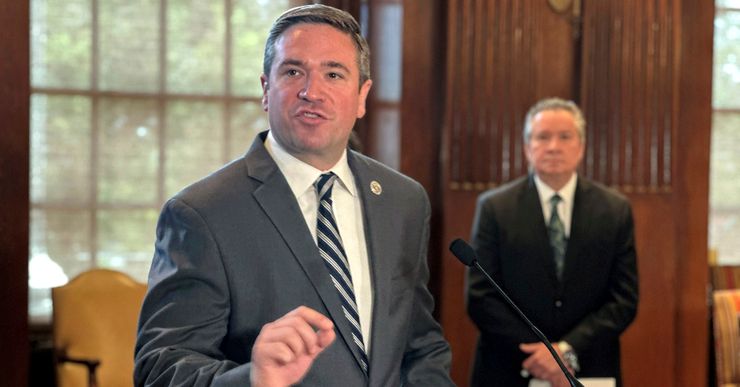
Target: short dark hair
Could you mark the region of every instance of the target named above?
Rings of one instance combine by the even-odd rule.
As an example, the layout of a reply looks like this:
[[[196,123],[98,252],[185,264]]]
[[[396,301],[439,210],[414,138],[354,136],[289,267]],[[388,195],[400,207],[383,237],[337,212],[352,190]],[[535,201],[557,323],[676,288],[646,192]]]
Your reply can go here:
[[[357,50],[357,62],[360,73],[360,85],[370,78],[370,51],[367,42],[361,33],[359,25],[352,15],[342,10],[321,4],[312,4],[289,9],[277,18],[270,30],[265,46],[263,61],[263,73],[269,77],[275,54],[275,44],[278,38],[289,28],[299,23],[322,24],[327,24],[345,33],[351,37]]]

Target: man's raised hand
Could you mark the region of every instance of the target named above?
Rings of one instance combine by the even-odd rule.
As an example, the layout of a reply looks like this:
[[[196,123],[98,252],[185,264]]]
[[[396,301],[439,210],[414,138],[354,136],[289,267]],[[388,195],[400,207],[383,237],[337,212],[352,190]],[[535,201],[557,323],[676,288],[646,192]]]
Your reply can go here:
[[[252,387],[285,387],[299,382],[309,370],[315,358],[336,339],[333,322],[329,318],[314,310],[304,306],[300,306],[278,319],[263,326],[253,346],[251,359],[252,365],[250,376]]]

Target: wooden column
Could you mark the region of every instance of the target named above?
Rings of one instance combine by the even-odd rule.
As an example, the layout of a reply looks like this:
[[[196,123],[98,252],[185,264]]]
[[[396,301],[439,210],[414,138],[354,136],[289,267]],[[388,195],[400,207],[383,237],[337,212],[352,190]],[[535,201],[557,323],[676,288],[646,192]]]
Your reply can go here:
[[[0,139],[0,317],[0,342],[4,348],[0,353],[0,373],[3,379],[2,384],[10,386],[26,386],[28,378],[29,345],[28,336],[28,266],[29,222],[29,36],[29,1],[0,1],[0,52],[2,56],[0,63],[0,116],[2,120]]]

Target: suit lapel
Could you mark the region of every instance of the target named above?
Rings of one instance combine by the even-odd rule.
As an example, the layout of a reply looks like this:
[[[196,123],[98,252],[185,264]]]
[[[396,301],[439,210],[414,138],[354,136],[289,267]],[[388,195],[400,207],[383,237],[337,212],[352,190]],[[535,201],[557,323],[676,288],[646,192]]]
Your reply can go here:
[[[386,335],[374,334],[377,330],[382,330],[385,319],[389,312],[387,308],[389,304],[390,291],[391,265],[388,261],[383,242],[394,240],[394,229],[383,224],[391,215],[389,209],[393,207],[388,205],[382,193],[378,194],[372,193],[370,189],[371,182],[375,181],[382,187],[384,182],[372,173],[370,168],[363,160],[349,152],[348,161],[354,175],[358,194],[362,202],[364,223],[366,241],[373,293],[373,307],[371,337],[370,372],[382,369],[377,365],[382,359],[372,356],[373,348],[385,348],[394,344],[384,342]]]
[[[263,132],[255,141],[245,157],[249,177],[259,181],[263,184],[253,192],[253,196],[275,227],[316,290],[344,342],[355,357],[358,365],[360,360],[355,350],[355,346],[351,334],[349,323],[343,312],[340,300],[322,258],[319,254],[318,249],[303,221],[303,216],[296,200],[286,180],[264,146],[264,138],[267,132]]]

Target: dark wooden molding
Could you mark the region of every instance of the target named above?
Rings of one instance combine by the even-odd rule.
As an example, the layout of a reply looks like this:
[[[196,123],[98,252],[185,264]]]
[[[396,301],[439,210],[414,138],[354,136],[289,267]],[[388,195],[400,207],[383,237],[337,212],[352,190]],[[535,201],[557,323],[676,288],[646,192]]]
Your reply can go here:
[[[675,294],[677,306],[677,327],[676,386],[683,387],[707,385],[708,336],[708,243],[709,163],[712,116],[712,77],[714,0],[687,1],[683,0],[673,13],[673,17],[678,20],[680,40],[675,48],[680,54],[680,67],[681,75],[677,83],[680,112],[677,116],[677,131],[679,135],[675,159],[675,184],[679,193],[674,203],[684,214],[677,226],[677,288],[681,290]]]
[[[10,386],[26,386],[28,379],[29,344],[28,331],[28,259],[29,225],[29,66],[29,1],[6,1],[0,3],[0,48],[3,58],[0,62],[0,115],[3,119],[3,127],[0,139],[0,217],[0,294],[0,340],[5,348],[0,354],[0,372],[3,376],[3,384]]]

